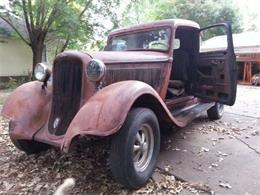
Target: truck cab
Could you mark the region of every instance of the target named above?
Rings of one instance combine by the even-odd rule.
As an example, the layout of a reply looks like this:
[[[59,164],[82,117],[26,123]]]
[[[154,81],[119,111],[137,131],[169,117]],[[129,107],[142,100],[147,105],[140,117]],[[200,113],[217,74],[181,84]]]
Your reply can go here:
[[[218,102],[223,108],[223,104],[230,105],[234,105],[236,94],[236,72],[237,70],[232,39],[232,32],[231,27],[228,23],[217,24],[201,29],[197,23],[185,20],[177,19],[173,20],[166,20],[147,25],[143,25],[114,31],[109,36],[105,51],[126,51],[130,52],[137,51],[142,55],[146,54],[152,56],[148,53],[155,54],[151,52],[156,52],[155,60],[150,59],[150,63],[156,64],[159,66],[153,65],[146,69],[147,64],[143,63],[144,68],[148,76],[141,75],[141,69],[138,70],[139,74],[131,74],[133,77],[128,79],[136,79],[150,84],[160,95],[166,104],[168,108],[174,112],[180,109],[197,101],[202,102]],[[214,33],[218,33],[227,37],[226,50],[210,50],[203,47],[203,42],[210,38]],[[129,76],[131,71],[128,69]]]

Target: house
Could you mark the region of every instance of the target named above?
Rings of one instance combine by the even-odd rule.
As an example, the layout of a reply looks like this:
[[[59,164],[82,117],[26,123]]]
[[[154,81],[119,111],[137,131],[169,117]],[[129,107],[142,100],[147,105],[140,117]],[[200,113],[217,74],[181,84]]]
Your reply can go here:
[[[12,78],[28,76],[29,72],[31,71],[32,63],[32,52],[29,46],[24,43],[17,35],[15,36],[14,30],[3,20],[0,17],[0,82],[6,81],[9,80],[9,77],[14,77]]]
[[[245,32],[237,34],[233,34],[233,38],[234,48],[236,56],[236,60],[238,65],[238,80],[242,83],[247,83],[245,84],[251,83],[251,79],[254,74],[260,73],[260,32]],[[216,50],[226,48],[226,36],[216,36],[204,42],[202,46],[204,50],[208,51],[212,50]]]

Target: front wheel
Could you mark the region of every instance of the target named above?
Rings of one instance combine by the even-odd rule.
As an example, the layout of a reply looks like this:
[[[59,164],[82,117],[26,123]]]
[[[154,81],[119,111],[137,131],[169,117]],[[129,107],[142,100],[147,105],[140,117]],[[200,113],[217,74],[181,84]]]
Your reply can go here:
[[[113,175],[116,181],[127,187],[137,189],[141,187],[146,184],[149,179],[155,168],[160,147],[160,130],[158,121],[156,116],[152,110],[145,108],[135,108],[130,111],[125,122],[120,130],[112,139],[110,155],[109,162],[110,160],[110,167]]]
[[[16,140],[11,138],[12,143],[16,146],[15,147],[22,151],[23,151],[28,155],[40,153],[40,152],[45,151],[50,148],[50,146],[46,144],[38,142],[31,140]]]
[[[220,103],[214,103],[216,104],[207,111],[207,116],[208,114],[209,119],[213,120],[217,120],[221,118],[223,116],[224,112],[224,105]]]

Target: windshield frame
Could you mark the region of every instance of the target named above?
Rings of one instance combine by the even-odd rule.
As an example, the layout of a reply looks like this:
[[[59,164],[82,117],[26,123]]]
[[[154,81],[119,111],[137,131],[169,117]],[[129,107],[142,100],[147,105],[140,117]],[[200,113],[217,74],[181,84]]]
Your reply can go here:
[[[121,32],[117,34],[109,35],[107,41],[105,48],[104,46],[104,51],[113,51],[111,50],[105,50],[106,47],[110,44],[113,39],[118,37],[125,36],[133,34],[142,33],[152,31],[167,29],[169,30],[170,34],[169,33],[168,47],[167,49],[147,48],[148,49],[143,48],[139,48],[133,49],[121,50],[124,51],[158,51],[162,52],[167,53],[169,52],[172,46],[173,32],[173,26],[169,25],[160,25],[162,26],[150,27],[139,29],[131,30],[133,29],[129,28],[130,29],[124,32]]]

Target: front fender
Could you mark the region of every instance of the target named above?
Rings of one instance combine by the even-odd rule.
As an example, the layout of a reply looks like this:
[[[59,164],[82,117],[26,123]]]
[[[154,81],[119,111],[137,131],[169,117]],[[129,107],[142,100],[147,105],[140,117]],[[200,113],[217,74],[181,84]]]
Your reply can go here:
[[[22,85],[15,89],[10,95],[7,99],[3,106],[1,114],[5,117],[10,120],[10,127],[9,132],[11,137],[15,139],[24,139],[31,140],[38,129],[40,129],[45,123],[48,117],[48,112],[50,108],[51,96],[51,90],[49,86],[43,90],[42,87],[42,83],[38,81],[32,81],[34,82],[29,82]]]
[[[66,133],[62,147],[62,151],[68,151],[70,143],[73,137],[80,135],[88,135],[107,136],[112,134],[118,131],[123,124],[125,120],[127,115],[135,101],[141,96],[145,95],[149,95],[157,99],[161,106],[164,113],[170,118],[174,121],[174,119],[169,115],[171,115],[166,106],[156,91],[152,87],[145,83],[138,81],[122,81],[110,85],[104,88],[98,92],[87,101],[85,105],[81,108],[72,121]]]

